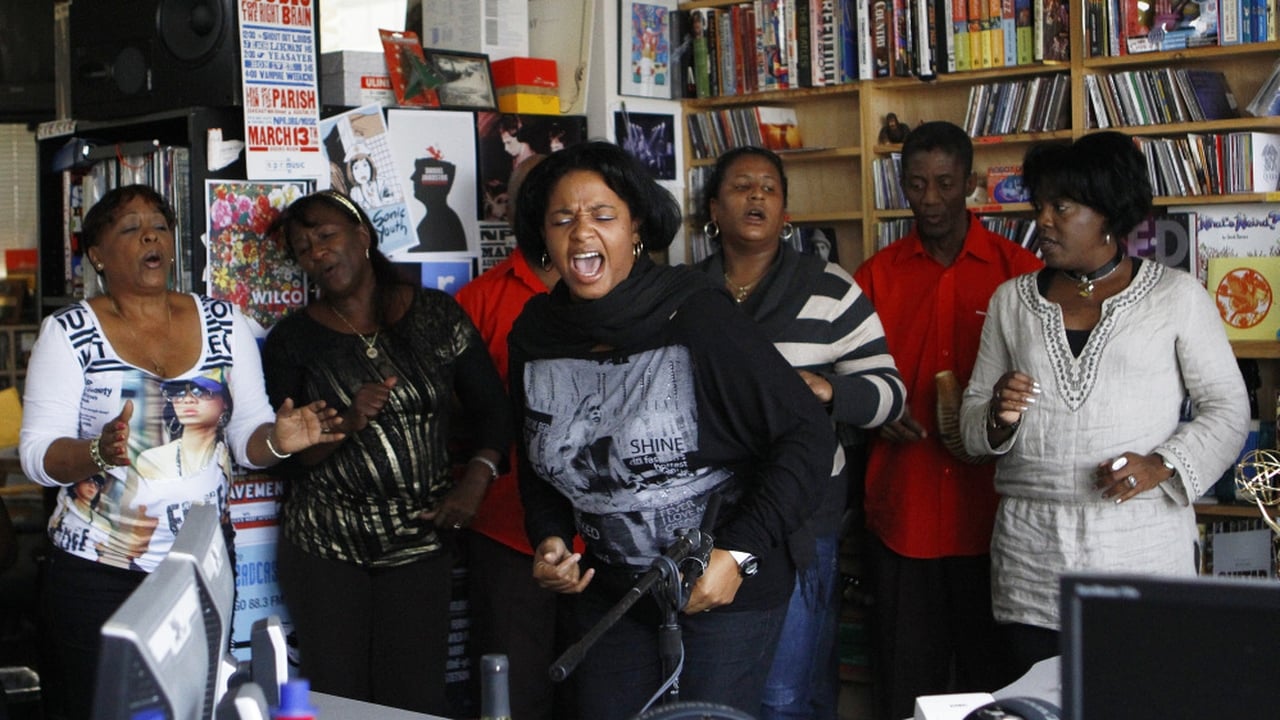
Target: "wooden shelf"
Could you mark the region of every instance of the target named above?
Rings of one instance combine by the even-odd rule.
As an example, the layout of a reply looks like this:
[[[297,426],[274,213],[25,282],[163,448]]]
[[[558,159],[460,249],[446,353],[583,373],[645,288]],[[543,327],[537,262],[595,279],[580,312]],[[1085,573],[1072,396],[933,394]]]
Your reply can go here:
[[[1241,59],[1253,56],[1269,56],[1272,60],[1280,50],[1280,42],[1265,42],[1222,46],[1211,46],[1191,48],[1172,51],[1132,54],[1115,57],[1096,57],[1084,58],[1081,62],[1082,67],[1091,69],[1104,68],[1129,68],[1149,66],[1164,66],[1183,63],[1201,63],[1207,60],[1222,59]]]
[[[1256,340],[1236,340],[1230,342],[1237,358],[1258,359],[1280,359],[1280,341]]]
[[[1194,504],[1196,515],[1200,517],[1222,517],[1255,518],[1260,517],[1259,508],[1253,504],[1236,504],[1205,502],[1201,501]]]

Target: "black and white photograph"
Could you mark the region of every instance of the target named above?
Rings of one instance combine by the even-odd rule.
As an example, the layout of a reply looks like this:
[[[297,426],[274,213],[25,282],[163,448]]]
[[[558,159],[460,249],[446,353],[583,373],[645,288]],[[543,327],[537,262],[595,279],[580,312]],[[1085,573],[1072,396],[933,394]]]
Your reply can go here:
[[[433,65],[446,80],[436,90],[442,108],[482,110],[496,110],[496,94],[491,77],[489,61],[485,54],[456,51],[444,51],[425,48],[426,60]]]

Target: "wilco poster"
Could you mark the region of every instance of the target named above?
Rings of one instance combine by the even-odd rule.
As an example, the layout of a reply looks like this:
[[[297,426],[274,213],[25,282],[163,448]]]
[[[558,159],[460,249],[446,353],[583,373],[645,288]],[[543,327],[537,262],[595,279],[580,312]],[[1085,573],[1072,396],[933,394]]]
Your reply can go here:
[[[302,271],[273,239],[267,237],[267,231],[286,206],[311,191],[312,182],[257,182],[210,180],[206,182],[207,287],[210,297],[231,301],[244,313],[257,338],[262,339],[273,324],[290,312],[306,305],[306,278]]]
[[[366,212],[378,233],[378,247],[384,255],[390,255],[417,244],[418,240],[394,160],[381,107],[375,104],[348,111],[322,120],[319,127],[323,148],[328,160],[329,172],[320,180],[320,186],[344,192]]]

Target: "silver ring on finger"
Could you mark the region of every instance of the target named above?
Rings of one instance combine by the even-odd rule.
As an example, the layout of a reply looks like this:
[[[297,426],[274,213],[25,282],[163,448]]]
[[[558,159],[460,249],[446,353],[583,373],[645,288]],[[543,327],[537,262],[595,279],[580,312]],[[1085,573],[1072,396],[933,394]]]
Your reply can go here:
[[[1129,475],[1125,481],[1129,488],[1133,489],[1137,487],[1138,482],[1135,476]]]

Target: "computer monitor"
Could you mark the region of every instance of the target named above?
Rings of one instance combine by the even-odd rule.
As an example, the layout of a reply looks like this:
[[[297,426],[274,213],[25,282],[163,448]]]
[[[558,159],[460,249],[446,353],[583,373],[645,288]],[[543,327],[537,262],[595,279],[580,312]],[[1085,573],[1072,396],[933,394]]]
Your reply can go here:
[[[218,639],[220,643],[210,646],[211,662],[215,666],[229,649],[236,589],[232,555],[223,531],[221,513],[215,503],[203,503],[191,506],[167,557],[192,564],[199,580],[202,609],[210,637]]]
[[[1063,718],[1070,720],[1167,720],[1171,718],[1247,718],[1275,716],[1277,661],[1280,656],[1280,582],[1237,578],[1186,577],[1177,579],[1126,575],[1074,574],[1064,576],[1061,583],[1062,698]]]
[[[141,708],[163,708],[168,718],[211,720],[224,685],[219,675],[229,645],[235,590],[233,568],[217,504],[192,505],[168,555],[103,627],[94,718],[133,718]],[[187,609],[194,609],[196,628],[185,628]],[[199,663],[187,655],[198,652],[202,654]]]
[[[138,587],[104,625],[101,631],[101,647],[94,700],[93,720],[132,720],[139,717],[170,720],[189,720],[207,717],[207,681],[210,671],[209,639],[201,607],[199,583],[192,563],[165,559]]]

